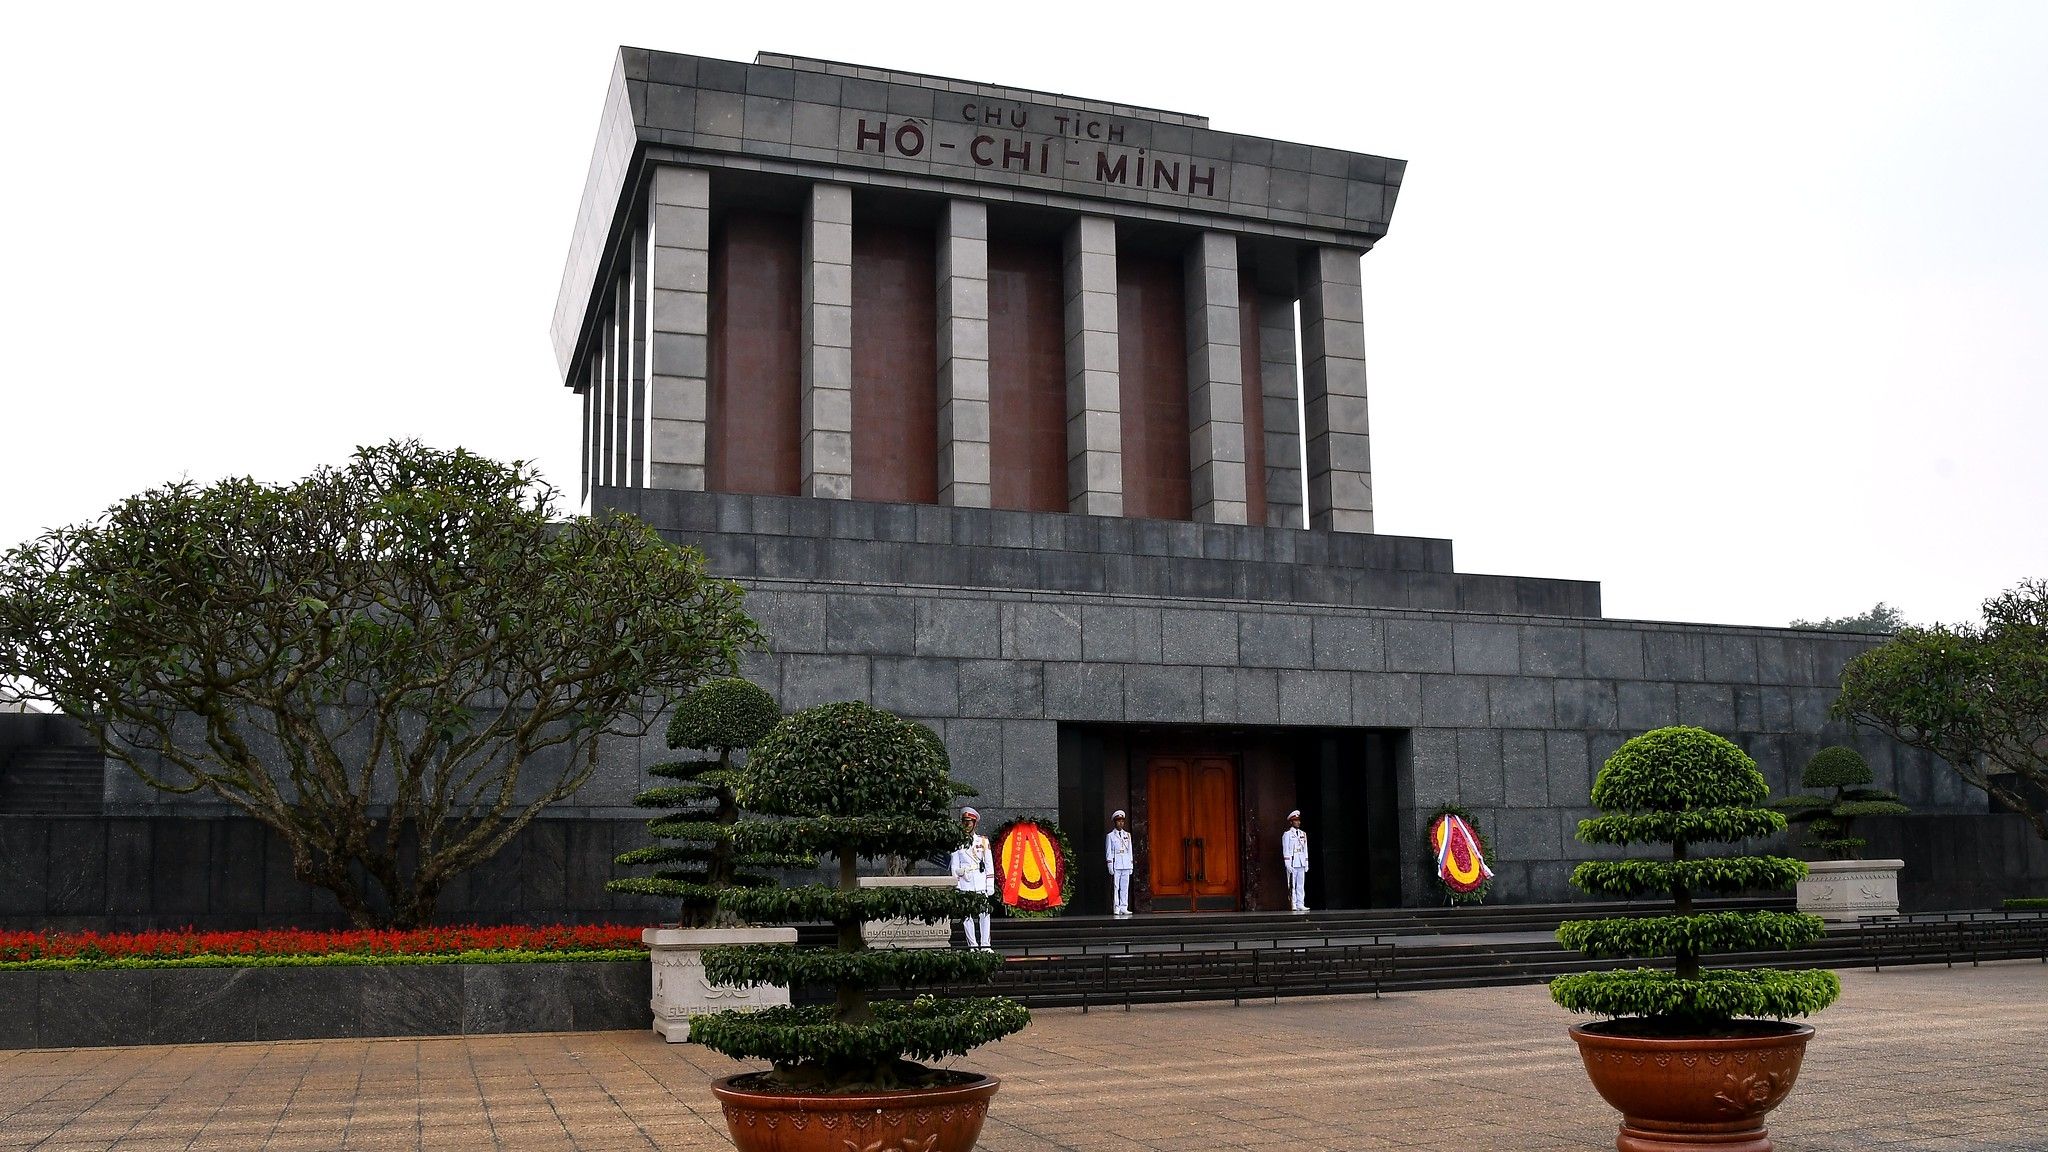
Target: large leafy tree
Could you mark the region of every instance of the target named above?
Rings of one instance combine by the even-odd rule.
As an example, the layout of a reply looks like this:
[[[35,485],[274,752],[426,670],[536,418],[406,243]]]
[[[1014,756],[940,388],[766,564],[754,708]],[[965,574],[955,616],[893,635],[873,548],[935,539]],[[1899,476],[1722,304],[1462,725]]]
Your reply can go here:
[[[1790,624],[1792,628],[1848,632],[1881,635],[1895,634],[1910,626],[1901,610],[1881,600],[1870,609],[1860,613],[1838,617],[1825,617],[1817,620],[1795,619]]]
[[[205,487],[183,480],[129,498],[88,523],[52,530],[0,556],[0,683],[93,722],[107,752],[160,790],[212,794],[274,830],[289,848],[299,880],[331,891],[357,925],[426,923],[446,883],[497,852],[545,808],[571,795],[593,775],[602,736],[638,736],[666,700],[733,666],[739,650],[760,641],[735,584],[707,576],[700,553],[670,546],[632,517],[555,519],[556,493],[528,466],[393,441],[285,486],[235,478]]]
[[[1938,755],[1965,780],[2027,818],[2039,836],[2048,839],[2048,812],[2039,798],[2048,793],[2048,580],[2027,580],[1983,603],[1983,623],[1905,629],[1888,642],[1855,658],[1845,668],[1834,714],[1871,726],[1906,744]]]

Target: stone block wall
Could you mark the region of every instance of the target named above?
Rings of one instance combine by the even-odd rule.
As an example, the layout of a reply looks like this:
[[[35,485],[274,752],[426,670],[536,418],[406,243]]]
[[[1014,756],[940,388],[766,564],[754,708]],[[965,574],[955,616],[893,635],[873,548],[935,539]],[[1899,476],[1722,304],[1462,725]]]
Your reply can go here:
[[[1829,743],[1853,743],[1870,759],[1879,781],[1925,812],[1982,812],[1984,800],[1926,757],[1827,720],[1841,665],[1872,641],[1842,634],[1597,619],[1597,586],[1529,580],[1534,602],[1577,600],[1585,615],[1547,615],[1498,603],[1462,610],[1456,597],[1414,602],[1419,591],[1494,579],[1449,573],[1448,545],[1333,533],[896,506],[643,491],[599,495],[710,554],[714,569],[740,578],[773,649],[748,658],[745,671],[790,709],[856,698],[929,722],[946,739],[958,775],[978,787],[987,818],[1058,811],[1058,730],[1063,723],[1394,729],[1406,733],[1400,777],[1406,903],[1432,901],[1418,847],[1426,811],[1449,800],[1471,808],[1496,846],[1497,898],[1510,901],[1574,899],[1565,876],[1589,851],[1572,838],[1597,767],[1626,737],[1664,724],[1697,724],[1733,738],[1758,759],[1776,792],[1783,792],[1812,752]],[[1356,540],[1351,564],[1304,561],[1318,549]],[[1213,577],[1264,567],[1284,577],[1268,582]],[[1156,556],[1134,547],[1156,529],[1165,545]],[[1130,533],[1102,547],[1110,525]],[[600,787],[625,795],[625,775]],[[1068,572],[1115,579],[1049,579]]]

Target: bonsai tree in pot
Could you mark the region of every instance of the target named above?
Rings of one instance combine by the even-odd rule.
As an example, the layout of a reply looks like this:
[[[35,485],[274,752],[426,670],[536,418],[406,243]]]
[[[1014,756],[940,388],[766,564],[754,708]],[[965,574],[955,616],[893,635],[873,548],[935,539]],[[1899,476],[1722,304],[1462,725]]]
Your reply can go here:
[[[769,1060],[773,1069],[722,1079],[713,1085],[740,1149],[787,1149],[805,1132],[836,1152],[850,1139],[855,1147],[970,1149],[998,1084],[993,1077],[929,1068],[912,1061],[952,1057],[1022,1029],[1030,1018],[1022,1006],[1003,998],[876,999],[873,990],[986,980],[1003,962],[994,952],[944,950],[871,950],[862,942],[862,922],[903,916],[928,921],[979,912],[986,900],[979,894],[920,887],[861,888],[859,861],[891,855],[919,857],[956,847],[962,833],[951,812],[954,790],[940,753],[908,722],[859,702],[822,705],[791,715],[755,747],[737,778],[736,797],[747,811],[779,819],[742,818],[733,838],[743,850],[823,856],[837,883],[725,890],[720,905],[751,921],[829,921],[836,933],[832,946],[759,945],[713,948],[704,957],[710,979],[737,984],[830,985],[832,1003],[702,1015],[693,1020],[689,1039],[735,1058]]]
[[[653,980],[654,1030],[672,1042],[685,1039],[688,1018],[719,1004],[757,1006],[789,1002],[786,988],[721,986],[704,978],[700,952],[713,943],[794,940],[793,929],[741,929],[739,919],[720,910],[717,896],[727,888],[763,886],[772,881],[763,869],[811,865],[811,859],[742,852],[732,841],[740,810],[735,794],[734,753],[752,747],[782,718],[773,696],[742,677],[708,680],[678,701],[665,734],[668,748],[705,750],[713,756],[657,764],[651,774],[678,782],[649,789],[637,796],[636,805],[665,811],[647,825],[657,843],[619,855],[616,864],[655,869],[651,875],[618,878],[607,883],[608,890],[675,899],[680,906],[675,924],[646,930]]]
[[[1831,794],[1802,794],[1776,799],[1771,806],[1786,813],[1790,822],[1806,824],[1808,840],[1830,860],[1857,859],[1868,840],[1850,835],[1853,821],[1859,817],[1907,815],[1911,812],[1895,793],[1872,787],[1873,773],[1864,758],[1852,748],[1832,745],[1817,752],[1807,763],[1800,778],[1802,788],[1832,789]]]
[[[1592,787],[1592,801],[1604,815],[1580,823],[1577,838],[1596,845],[1668,844],[1669,858],[1589,860],[1573,871],[1572,883],[1598,896],[1631,897],[1668,893],[1675,907],[1669,915],[1568,921],[1558,931],[1559,942],[1595,958],[1673,957],[1672,969],[1631,968],[1560,976],[1549,985],[1554,1001],[1571,1011],[1604,1015],[1611,1019],[1570,1029],[1597,1090],[1624,1114],[1617,1145],[1621,1152],[1667,1152],[1695,1148],[1769,1152],[1763,1117],[1791,1091],[1812,1027],[1785,1021],[1823,1009],[1840,995],[1839,979],[1827,970],[1712,970],[1702,965],[1705,954],[1798,947],[1825,934],[1819,917],[1772,911],[1697,911],[1696,896],[1788,887],[1805,873],[1805,864],[1782,856],[1696,855],[1702,844],[1731,844],[1782,833],[1786,817],[1764,806],[1769,787],[1754,761],[1733,743],[1699,728],[1670,727],[1635,736],[1606,760]]]
[[[1860,859],[1867,840],[1851,835],[1853,823],[1859,817],[1905,815],[1911,811],[1894,793],[1870,786],[1874,776],[1866,761],[1852,747],[1834,746],[1820,750],[1808,761],[1801,778],[1802,787],[1832,790],[1827,794],[1803,794],[1779,798],[1771,806],[1787,813],[1789,821],[1806,824],[1808,842],[1827,858],[1809,865],[1809,875],[1798,883],[1799,909],[1833,921],[1852,921],[1867,916],[1895,914],[1898,910],[1898,875],[1902,859]]]

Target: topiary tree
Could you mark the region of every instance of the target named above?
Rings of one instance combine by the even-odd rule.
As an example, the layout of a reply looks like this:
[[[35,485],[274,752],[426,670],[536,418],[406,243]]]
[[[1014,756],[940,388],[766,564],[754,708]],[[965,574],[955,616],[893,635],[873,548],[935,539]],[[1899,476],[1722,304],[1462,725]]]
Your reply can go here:
[[[772,695],[744,678],[729,677],[709,681],[680,699],[665,733],[668,748],[709,751],[715,758],[675,761],[652,767],[650,773],[682,783],[652,788],[635,797],[637,806],[669,810],[672,814],[650,820],[649,832],[662,842],[632,850],[615,858],[621,866],[655,866],[655,874],[608,881],[608,890],[677,899],[681,904],[678,927],[705,928],[721,922],[717,893],[734,886],[761,886],[771,879],[755,869],[810,865],[810,858],[794,860],[765,853],[741,854],[732,843],[732,830],[739,818],[732,753],[752,747],[771,731],[782,715]]]
[[[1825,923],[1817,916],[1767,911],[1695,911],[1695,894],[1790,888],[1807,870],[1799,860],[1772,856],[1693,856],[1692,849],[1699,844],[1728,844],[1776,834],[1786,829],[1786,817],[1763,806],[1769,787],[1754,761],[1733,743],[1696,727],[1668,727],[1634,737],[1609,757],[1596,777],[1590,797],[1604,815],[1579,823],[1578,839],[1593,844],[1669,843],[1671,858],[1598,860],[1581,863],[1571,877],[1572,884],[1596,895],[1627,898],[1668,892],[1675,907],[1670,915],[1565,922],[1556,933],[1561,943],[1595,958],[1673,956],[1673,971],[1638,968],[1560,976],[1549,985],[1554,1001],[1572,1011],[1635,1019],[1629,1030],[1658,1036],[1720,1032],[1736,1017],[1783,1019],[1819,1011],[1839,997],[1839,980],[1831,971],[1703,970],[1700,959],[1708,953],[1795,947],[1822,937]]]
[[[741,851],[820,855],[837,866],[837,884],[725,890],[719,904],[751,922],[829,921],[837,932],[834,946],[752,945],[710,948],[703,954],[707,979],[728,984],[831,985],[834,1003],[709,1014],[692,1020],[690,1039],[729,1056],[770,1060],[760,1085],[800,1091],[867,1091],[939,1085],[959,1078],[912,1062],[956,1055],[1024,1028],[1030,1015],[1010,999],[919,997],[906,1001],[873,1001],[871,989],[986,980],[1003,961],[994,953],[969,950],[868,950],[860,934],[863,920],[911,918],[928,922],[982,911],[985,896],[935,888],[858,888],[858,861],[888,855],[917,857],[956,847],[962,832],[951,811],[954,790],[942,755],[914,724],[862,703],[846,702],[809,708],[785,719],[753,749],[737,778],[736,797],[745,810],[779,820],[742,819],[732,833]]]
[[[1849,835],[1853,820],[1859,817],[1905,815],[1911,811],[1894,793],[1869,786],[1874,776],[1865,759],[1852,748],[1834,745],[1817,752],[1808,762],[1801,776],[1802,787],[1832,789],[1832,795],[1801,794],[1773,800],[1772,807],[1787,813],[1789,821],[1807,823],[1809,838],[1831,859],[1852,859],[1858,856],[1868,840]]]

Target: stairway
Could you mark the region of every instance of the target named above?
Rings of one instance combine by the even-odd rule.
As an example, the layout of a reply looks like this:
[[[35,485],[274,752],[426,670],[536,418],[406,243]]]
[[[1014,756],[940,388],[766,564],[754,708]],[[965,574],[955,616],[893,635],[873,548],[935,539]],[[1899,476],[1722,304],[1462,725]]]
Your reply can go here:
[[[1594,960],[1558,945],[1553,934],[1561,920],[1666,913],[1669,905],[1646,902],[1586,903],[1317,912],[1304,916],[1271,913],[1155,915],[1129,918],[1083,917],[998,921],[995,932],[998,951],[1013,959],[1117,953],[1147,953],[1153,961],[1184,953],[1191,978],[1208,965],[1226,965],[1228,955],[1252,948],[1310,952],[1376,942],[1391,951],[1393,971],[1379,982],[1385,991],[1541,983],[1561,974],[1635,966],[1663,966],[1654,961]],[[1821,940],[1795,951],[1716,954],[1707,960],[1713,968],[1795,967],[1820,968],[1862,967],[1870,963],[1868,945],[1853,928],[1836,928]],[[1701,901],[1700,910],[1765,909],[1791,911],[1790,897]],[[1073,1002],[1073,995],[1060,988],[1041,985],[1009,992],[1027,1004],[1055,1005]],[[807,943],[827,943],[822,925],[800,930]],[[1204,994],[1189,993],[1185,998],[1215,999],[1214,987]]]

